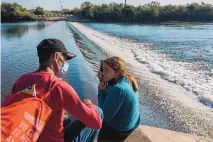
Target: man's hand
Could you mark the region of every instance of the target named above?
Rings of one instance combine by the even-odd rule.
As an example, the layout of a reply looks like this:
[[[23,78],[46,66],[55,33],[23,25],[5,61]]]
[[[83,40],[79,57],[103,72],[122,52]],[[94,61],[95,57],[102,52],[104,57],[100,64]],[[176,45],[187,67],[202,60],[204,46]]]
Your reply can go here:
[[[87,99],[84,99],[84,103],[87,104],[85,105],[92,104],[91,100]]]

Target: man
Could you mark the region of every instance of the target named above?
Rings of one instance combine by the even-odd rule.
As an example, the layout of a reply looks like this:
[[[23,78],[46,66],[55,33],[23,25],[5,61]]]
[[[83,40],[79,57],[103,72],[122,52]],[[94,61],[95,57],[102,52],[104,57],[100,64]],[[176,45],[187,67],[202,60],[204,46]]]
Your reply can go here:
[[[97,136],[100,129],[102,125],[102,111],[89,100],[81,101],[78,96],[74,89],[66,82],[58,78],[60,76],[66,73],[68,69],[69,65],[66,61],[71,59],[75,57],[75,55],[67,51],[62,41],[55,39],[44,39],[37,47],[37,51],[39,59],[39,68],[35,72],[26,74],[19,78],[14,85],[12,90],[12,94],[22,90],[31,85],[36,84],[36,96],[40,98],[49,90],[53,82],[57,81],[58,85],[54,88],[49,96],[44,100],[53,111],[51,116],[38,140],[42,142],[50,142],[77,141],[81,142],[88,141],[94,141]],[[65,110],[76,118],[76,119],[72,121],[68,119],[64,120],[64,110]],[[10,95],[4,100],[3,105],[7,105],[7,104],[14,96]]]

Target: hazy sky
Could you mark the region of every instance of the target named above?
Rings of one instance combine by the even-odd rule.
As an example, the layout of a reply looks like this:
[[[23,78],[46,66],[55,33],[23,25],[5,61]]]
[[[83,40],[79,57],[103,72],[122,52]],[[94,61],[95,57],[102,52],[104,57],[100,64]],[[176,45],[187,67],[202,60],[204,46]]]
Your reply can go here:
[[[82,3],[85,1],[89,1],[94,4],[110,3],[112,2],[121,3],[122,3],[126,0],[2,0],[2,2],[16,2],[22,5],[28,9],[32,9],[34,7],[40,6],[44,8],[44,9],[51,10],[60,10],[62,3],[63,8],[68,8],[70,9],[75,7],[79,7],[81,3]],[[181,4],[185,4],[195,2],[199,3],[203,2],[206,3],[213,4],[213,0],[157,0],[161,5],[173,4],[177,5]],[[127,3],[132,5],[136,5],[149,3],[153,0],[127,0]],[[156,0],[154,0],[155,2]]]

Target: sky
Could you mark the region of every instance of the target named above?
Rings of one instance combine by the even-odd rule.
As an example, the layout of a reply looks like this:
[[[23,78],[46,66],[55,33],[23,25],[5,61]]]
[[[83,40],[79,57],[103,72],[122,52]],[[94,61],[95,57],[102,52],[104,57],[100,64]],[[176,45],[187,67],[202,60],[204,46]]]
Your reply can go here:
[[[124,3],[125,0],[1,0],[1,2],[16,2],[24,7],[28,9],[32,9],[38,6],[40,6],[47,10],[60,10],[62,4],[63,8],[66,8],[71,9],[75,7],[80,7],[80,4],[86,1],[89,1],[94,4],[101,4],[105,3],[107,4],[113,2],[120,3]],[[152,1],[156,1],[160,2],[161,5],[173,4],[176,5],[183,5],[189,3],[197,2],[198,3],[205,2],[203,3],[213,4],[213,0],[127,0],[127,4],[135,5],[136,6],[146,4],[151,2]]]

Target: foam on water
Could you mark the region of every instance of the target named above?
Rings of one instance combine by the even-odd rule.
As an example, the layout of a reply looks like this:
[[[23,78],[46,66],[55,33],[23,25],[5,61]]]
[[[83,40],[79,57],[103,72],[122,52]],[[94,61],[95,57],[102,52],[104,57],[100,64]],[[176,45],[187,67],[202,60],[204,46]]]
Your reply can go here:
[[[79,29],[78,27],[85,28],[87,33],[83,32],[84,36],[85,34],[92,34],[87,38],[92,39],[93,42],[99,45],[105,50],[111,53],[115,53],[115,54],[119,53],[119,57],[123,55],[129,59],[135,60],[144,65],[148,68],[148,71],[158,75],[163,79],[173,83],[182,87],[189,92],[192,92],[197,98],[199,100],[203,103],[209,106],[213,106],[213,78],[210,76],[208,76],[209,72],[213,71],[213,70],[209,71],[195,70],[192,69],[197,65],[190,63],[174,61],[171,58],[164,54],[160,54],[155,51],[150,49],[153,45],[151,44],[134,42],[134,41],[126,39],[122,39],[104,34],[104,33],[99,32],[77,23],[72,24]],[[132,64],[136,64],[133,61]],[[79,31],[82,32],[82,30]]]
[[[126,42],[127,46],[132,48],[132,52],[134,55],[136,60],[146,65],[149,69],[149,71],[160,76],[163,79],[167,81],[183,87],[187,91],[192,93],[197,96],[198,100],[203,100],[202,103],[209,106],[213,106],[213,79],[212,77],[208,75],[209,71],[196,70],[192,69],[197,65],[190,63],[174,61],[166,55],[164,54],[158,54],[153,50],[146,50],[146,49],[143,43],[136,43]]]
[[[152,50],[153,44],[142,43],[132,40],[120,38],[100,32],[85,26],[79,23],[71,23],[72,26],[103,50],[107,54],[111,56],[119,56],[123,57],[129,66],[131,66],[130,70],[134,73],[139,75],[139,80],[148,80],[153,83],[151,88],[161,88],[166,95],[163,96],[179,102],[178,105],[180,104],[185,107],[195,112],[196,117],[202,118],[207,124],[206,126],[211,127],[209,123],[212,123],[213,117],[213,113],[212,109],[213,105],[213,79],[211,75],[212,70],[203,71],[196,69],[197,65],[190,63],[174,61],[172,58],[165,54],[159,53],[158,54],[156,50]],[[179,106],[173,106],[174,108]],[[211,133],[211,130],[208,131]]]

